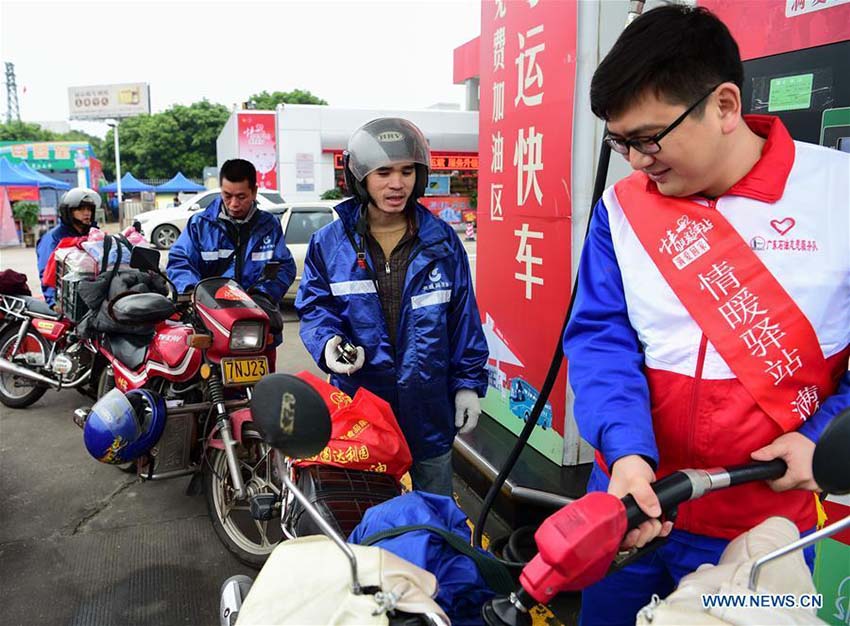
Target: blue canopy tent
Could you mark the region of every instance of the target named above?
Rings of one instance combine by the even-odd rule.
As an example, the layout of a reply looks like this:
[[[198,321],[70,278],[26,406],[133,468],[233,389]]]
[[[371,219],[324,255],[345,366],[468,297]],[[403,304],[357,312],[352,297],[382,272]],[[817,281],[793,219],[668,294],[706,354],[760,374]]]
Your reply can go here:
[[[156,187],[143,183],[137,179],[128,171],[121,179],[121,185],[122,193],[139,193],[145,191],[154,191]],[[111,183],[100,188],[101,192],[113,193],[117,192],[117,183]]]
[[[22,174],[37,180],[39,188],[45,188],[61,190],[66,190],[71,189],[71,185],[66,182],[48,176],[34,169],[27,163],[22,161],[13,166]]]
[[[0,157],[0,185],[4,186],[29,187],[38,187],[38,183],[30,176],[26,176],[11,164],[7,159]]]
[[[207,189],[203,186],[193,182],[185,177],[182,172],[178,172],[172,179],[156,187],[155,190],[158,193],[166,193],[189,192],[205,191]]]

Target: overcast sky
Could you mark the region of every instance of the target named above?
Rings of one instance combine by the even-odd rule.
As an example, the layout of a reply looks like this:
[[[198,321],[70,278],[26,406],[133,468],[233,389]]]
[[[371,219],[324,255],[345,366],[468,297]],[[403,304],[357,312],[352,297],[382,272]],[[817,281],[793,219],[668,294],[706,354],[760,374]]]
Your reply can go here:
[[[153,113],[177,104],[187,105],[204,98],[230,107],[257,92],[306,89],[337,107],[420,109],[442,101],[464,105],[464,87],[452,85],[453,49],[480,34],[480,0],[348,0],[206,1],[138,2],[127,0],[49,2],[0,0],[0,61],[14,63],[22,121],[68,120],[67,87],[130,82],[148,82]],[[107,128],[74,121],[71,126],[102,135]],[[5,122],[6,90],[3,78],[1,111]]]

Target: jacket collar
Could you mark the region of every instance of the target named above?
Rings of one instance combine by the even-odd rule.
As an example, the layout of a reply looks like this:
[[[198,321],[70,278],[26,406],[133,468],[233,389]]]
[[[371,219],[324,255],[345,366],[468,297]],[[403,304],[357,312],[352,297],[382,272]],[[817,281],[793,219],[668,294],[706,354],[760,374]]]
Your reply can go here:
[[[795,157],[795,145],[790,135],[780,119],[774,116],[760,115],[747,115],[743,118],[753,132],[766,139],[760,159],[748,173],[728,190],[725,195],[733,195],[746,197],[765,202],[774,203],[782,197]]]
[[[437,220],[426,207],[416,202],[415,209],[415,215],[418,227],[416,234],[423,243],[427,244],[442,239],[444,235]],[[357,198],[352,197],[334,207],[342,222],[345,229],[352,234],[356,233],[356,224],[360,214],[361,204]]]
[[[750,198],[767,203],[774,203],[782,197],[795,157],[795,146],[793,140],[780,119],[774,116],[760,115],[745,115],[744,120],[754,133],[766,139],[760,158],[748,173],[723,194],[725,196],[732,195]],[[656,184],[647,178],[647,192],[658,193]]]

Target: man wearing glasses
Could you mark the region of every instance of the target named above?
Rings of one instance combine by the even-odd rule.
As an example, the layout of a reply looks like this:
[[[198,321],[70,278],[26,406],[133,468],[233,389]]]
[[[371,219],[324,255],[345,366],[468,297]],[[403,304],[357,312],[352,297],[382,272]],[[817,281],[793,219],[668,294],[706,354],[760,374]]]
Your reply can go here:
[[[850,338],[850,154],[793,141],[777,117],[742,115],[743,70],[737,45],[725,26],[707,10],[668,5],[648,12],[629,25],[597,70],[591,84],[591,108],[607,124],[607,145],[627,159],[635,173],[607,190],[594,211],[579,270],[575,307],[563,340],[580,432],[598,451],[588,490],[631,495],[652,519],[628,534],[623,545],[641,547],[660,535],[669,538],[660,548],[583,592],[581,624],[634,624],[636,611],[655,595],[666,596],[683,576],[705,562],[716,563],[729,540],[773,515],[788,517],[804,532],[816,526],[816,509],[811,464],[815,443],[830,419],[850,403],[847,369]],[[664,517],[649,483],[678,469],[725,466],[781,458],[789,467],[782,478],[718,492],[680,506],[675,522]]]

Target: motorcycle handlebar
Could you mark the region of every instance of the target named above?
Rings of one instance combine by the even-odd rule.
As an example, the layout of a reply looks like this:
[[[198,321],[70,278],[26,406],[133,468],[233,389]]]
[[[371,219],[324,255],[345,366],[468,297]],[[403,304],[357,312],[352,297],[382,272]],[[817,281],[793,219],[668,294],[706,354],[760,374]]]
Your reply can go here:
[[[787,471],[787,464],[779,458],[766,462],[759,462],[725,468],[710,470],[684,470],[675,472],[653,483],[652,488],[658,498],[663,512],[669,515],[680,504],[714,490],[760,480],[771,480],[779,478]],[[637,504],[633,496],[629,494],[622,499],[626,512],[629,531],[650,518]]]

